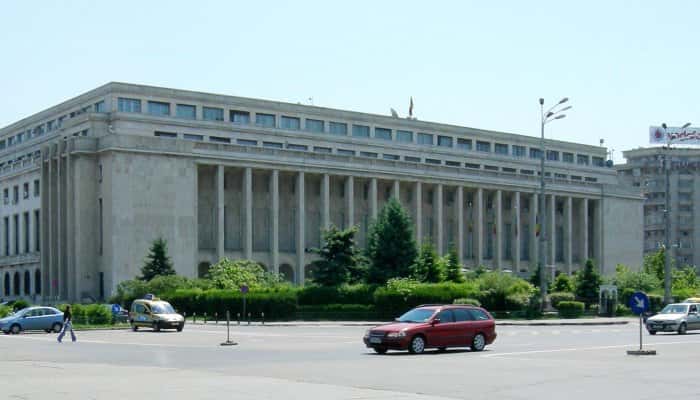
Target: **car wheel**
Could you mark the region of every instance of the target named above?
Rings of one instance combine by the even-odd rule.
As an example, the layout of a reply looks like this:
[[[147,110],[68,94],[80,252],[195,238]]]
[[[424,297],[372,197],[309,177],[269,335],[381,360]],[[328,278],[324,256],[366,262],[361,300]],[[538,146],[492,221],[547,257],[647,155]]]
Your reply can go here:
[[[413,337],[409,345],[408,351],[412,354],[418,354],[422,353],[425,349],[425,339],[422,335],[418,335]]]
[[[388,348],[380,346],[376,346],[378,347],[373,347],[373,350],[378,354],[386,354],[388,350]]]
[[[649,331],[649,334],[652,335],[656,335],[657,331]]]
[[[179,325],[176,329],[177,329],[177,332],[182,332],[183,328],[184,328],[184,324],[181,324],[183,325]]]
[[[19,324],[15,324],[11,326],[10,331],[13,334],[18,334],[21,332],[21,328]]]
[[[131,328],[134,332],[138,331],[138,327],[133,321],[131,324]]]
[[[686,334],[687,330],[687,328],[686,323],[681,323],[681,324],[678,329],[678,333],[679,335],[683,335]]]
[[[158,322],[153,322],[152,326],[152,330],[155,332],[159,332],[160,331],[160,327]]]
[[[485,348],[486,342],[485,338],[483,334],[479,333],[474,338],[472,343],[471,348],[474,351],[481,351]]]
[[[60,333],[60,332],[62,328],[62,324],[60,323],[54,323],[51,330],[55,333]]]

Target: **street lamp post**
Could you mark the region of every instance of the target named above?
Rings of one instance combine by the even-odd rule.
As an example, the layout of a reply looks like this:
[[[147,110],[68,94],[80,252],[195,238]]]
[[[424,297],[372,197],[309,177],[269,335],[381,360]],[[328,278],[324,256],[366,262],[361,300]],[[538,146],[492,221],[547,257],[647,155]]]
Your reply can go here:
[[[552,107],[545,113],[544,110],[544,99],[540,97],[539,102],[541,109],[541,127],[540,156],[541,160],[540,165],[540,194],[538,204],[538,216],[540,220],[538,266],[540,282],[541,306],[542,311],[546,308],[547,282],[545,269],[546,263],[546,241],[545,230],[546,224],[545,199],[545,149],[544,130],[545,124],[554,120],[561,119],[567,115],[561,113],[570,109],[571,105],[558,110],[554,110],[559,106],[567,102],[568,98],[565,97]]]
[[[665,229],[664,252],[664,304],[669,304],[672,302],[671,297],[671,273],[670,253],[672,247],[670,243],[670,161],[671,142],[666,123],[662,123],[666,137],[666,145],[664,153],[665,187],[665,204],[664,215]],[[682,130],[692,125],[688,122],[681,127]]]

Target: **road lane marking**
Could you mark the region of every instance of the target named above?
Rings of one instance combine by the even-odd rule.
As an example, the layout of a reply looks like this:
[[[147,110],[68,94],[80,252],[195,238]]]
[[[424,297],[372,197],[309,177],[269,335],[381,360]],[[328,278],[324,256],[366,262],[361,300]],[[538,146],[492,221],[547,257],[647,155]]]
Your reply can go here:
[[[484,355],[480,356],[486,358],[503,357],[533,354],[542,354],[566,352],[572,352],[596,350],[600,350],[620,348],[634,348],[635,344],[626,344],[622,345],[598,346],[588,347],[566,348],[557,349],[539,350],[523,351],[519,352],[499,353]],[[695,341],[667,342],[662,342],[648,343],[649,346],[666,345],[674,345],[693,344],[700,343],[700,339]]]

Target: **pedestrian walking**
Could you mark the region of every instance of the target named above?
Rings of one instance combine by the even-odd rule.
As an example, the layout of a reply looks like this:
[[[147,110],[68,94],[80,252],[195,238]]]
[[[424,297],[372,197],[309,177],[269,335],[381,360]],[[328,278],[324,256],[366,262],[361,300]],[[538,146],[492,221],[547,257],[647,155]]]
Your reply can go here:
[[[71,306],[67,305],[65,310],[63,314],[63,325],[60,333],[57,340],[60,344],[67,330],[69,329],[72,337],[72,342],[76,342],[76,337],[73,330],[72,323],[72,319]]]

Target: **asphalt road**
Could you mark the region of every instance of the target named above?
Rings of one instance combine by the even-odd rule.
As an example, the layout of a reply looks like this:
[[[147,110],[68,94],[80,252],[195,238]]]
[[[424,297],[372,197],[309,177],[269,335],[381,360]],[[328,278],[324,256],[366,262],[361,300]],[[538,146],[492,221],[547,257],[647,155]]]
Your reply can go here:
[[[226,337],[224,326],[187,326],[183,332],[117,331],[78,332],[78,342],[57,344],[53,334],[0,335],[0,398],[19,399],[110,399],[139,397],[186,399],[232,398],[241,399],[547,399],[699,399],[700,395],[697,361],[700,357],[700,333],[644,335],[646,347],[657,349],[658,356],[636,357],[626,355],[626,350],[638,347],[638,325],[609,326],[499,327],[497,341],[480,354],[464,350],[432,351],[416,356],[398,352],[380,356],[365,348],[361,341],[365,328],[332,326],[280,327],[245,326],[232,328],[232,338],[240,344],[230,347],[218,346]]]

